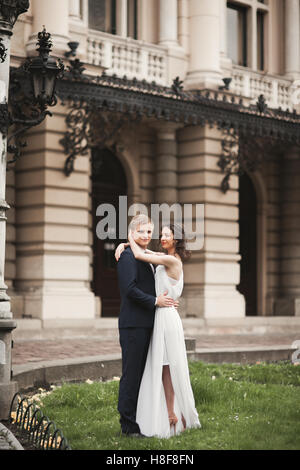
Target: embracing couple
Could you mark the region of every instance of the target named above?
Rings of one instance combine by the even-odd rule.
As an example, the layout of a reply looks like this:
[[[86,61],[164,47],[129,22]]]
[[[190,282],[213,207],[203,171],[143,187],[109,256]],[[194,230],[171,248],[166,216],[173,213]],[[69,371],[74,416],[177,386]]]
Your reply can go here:
[[[122,376],[120,380],[118,407],[122,434],[135,437],[152,436],[167,438],[191,427],[201,427],[191,386],[182,323],[176,308],[183,288],[183,275],[182,262],[186,256],[184,236],[182,228],[179,237],[177,226],[163,226],[160,238],[164,253],[153,252],[147,249],[154,227],[152,222],[144,213],[134,217],[129,226],[129,243],[119,245],[116,251],[119,285],[121,297],[121,306],[119,320],[120,343],[122,352]]]

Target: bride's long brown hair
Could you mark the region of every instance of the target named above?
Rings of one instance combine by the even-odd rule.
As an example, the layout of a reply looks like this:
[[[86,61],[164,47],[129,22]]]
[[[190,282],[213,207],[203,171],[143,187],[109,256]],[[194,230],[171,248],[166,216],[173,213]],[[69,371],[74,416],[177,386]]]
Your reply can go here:
[[[191,257],[191,251],[186,249],[186,240],[184,231],[182,226],[178,224],[174,224],[173,223],[169,224],[163,224],[160,233],[159,240],[161,240],[162,234],[162,229],[166,227],[170,229],[173,234],[174,239],[175,243],[175,253],[177,253],[180,257],[182,262],[186,261],[187,260]]]

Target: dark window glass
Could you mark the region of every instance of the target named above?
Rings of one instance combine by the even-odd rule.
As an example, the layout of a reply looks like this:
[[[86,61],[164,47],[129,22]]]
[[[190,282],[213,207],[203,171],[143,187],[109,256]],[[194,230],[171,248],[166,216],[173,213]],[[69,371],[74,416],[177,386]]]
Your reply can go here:
[[[128,37],[132,38],[137,39],[138,34],[137,29],[137,19],[138,11],[137,0],[127,0],[127,23]]]
[[[227,6],[227,50],[228,56],[232,59],[233,63],[239,65],[243,66],[247,66],[247,8],[242,7],[236,4],[228,3]]]
[[[257,12],[257,64],[258,70],[264,70],[265,66],[264,51],[264,38],[265,34],[264,29],[264,23],[265,17],[264,13],[260,12]]]
[[[89,0],[88,4],[89,12],[89,28],[114,34],[116,33],[116,0]]]

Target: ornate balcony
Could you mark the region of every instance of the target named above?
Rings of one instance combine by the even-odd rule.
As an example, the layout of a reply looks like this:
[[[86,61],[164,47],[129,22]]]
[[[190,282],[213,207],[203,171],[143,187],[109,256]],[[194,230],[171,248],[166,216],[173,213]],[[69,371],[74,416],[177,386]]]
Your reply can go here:
[[[158,85],[167,85],[167,51],[163,47],[128,38],[124,38],[101,32],[90,30],[88,35],[86,56],[88,63],[98,66],[105,67],[108,75],[116,74],[119,78],[125,75],[130,79],[135,78],[149,82],[155,81]]]
[[[264,95],[266,101],[269,107],[274,108],[280,107],[284,110],[288,109],[292,110],[296,104],[293,98],[296,88],[292,81],[281,77],[271,75],[252,71],[243,67],[233,66],[232,73],[231,72],[232,81],[230,85],[230,91],[238,95],[249,97],[254,104],[260,95]]]

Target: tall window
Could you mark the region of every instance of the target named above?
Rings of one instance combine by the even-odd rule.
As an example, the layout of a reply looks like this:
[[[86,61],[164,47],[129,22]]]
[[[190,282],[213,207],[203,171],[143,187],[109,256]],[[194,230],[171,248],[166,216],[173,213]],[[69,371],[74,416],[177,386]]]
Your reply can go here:
[[[268,38],[266,33],[268,29],[266,24],[269,20],[269,9],[270,2],[267,0],[258,0],[248,1],[239,0],[237,1],[231,0],[227,2],[227,56],[232,59],[233,64],[250,67],[255,70],[266,71],[268,65],[267,54],[266,56]]]
[[[132,38],[137,39],[137,5],[138,1],[136,0],[127,0],[127,35]]]
[[[130,37],[136,39],[138,35],[137,28],[137,23],[138,17],[137,8],[138,0],[126,0],[124,9],[118,9],[118,0],[88,0],[89,12],[89,28],[96,30],[118,35]],[[124,18],[120,18],[120,16],[124,15]],[[121,32],[117,30],[123,28]],[[125,32],[124,29],[124,23],[125,25]]]
[[[264,28],[265,21],[265,14],[262,12],[258,11],[257,14],[257,69],[263,71],[265,68],[265,55],[264,51],[265,43],[265,26]]]
[[[233,63],[239,65],[244,66],[248,66],[247,48],[247,8],[236,4],[228,3],[227,6],[227,50],[228,56],[232,59]]]
[[[88,4],[89,16],[88,18],[89,22],[89,28],[113,34],[116,34],[116,0],[89,0]]]

